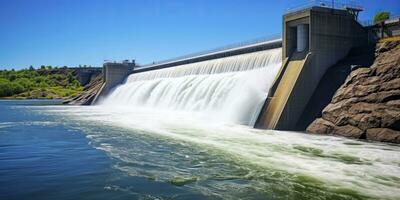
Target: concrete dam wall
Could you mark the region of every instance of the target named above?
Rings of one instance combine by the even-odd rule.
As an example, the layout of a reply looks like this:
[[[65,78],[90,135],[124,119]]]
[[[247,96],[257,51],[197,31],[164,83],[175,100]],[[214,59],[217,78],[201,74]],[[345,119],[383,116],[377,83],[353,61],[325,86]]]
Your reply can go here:
[[[145,109],[184,112],[191,112],[197,115],[212,116],[217,120],[232,123],[253,126],[266,97],[273,80],[281,65],[281,49],[277,48],[215,59],[175,66],[175,67],[148,71],[129,75],[123,84],[116,88],[105,98],[98,103],[110,106],[115,105]]]
[[[105,74],[105,82],[101,91],[95,99],[95,103],[106,105],[122,105],[135,107],[200,113],[227,121],[261,128],[291,130],[295,129],[301,115],[327,69],[345,57],[351,49],[367,43],[367,32],[356,20],[353,14],[347,10],[318,7],[312,7],[283,15],[283,32],[282,39],[261,42],[174,60],[138,67],[128,63],[106,63],[103,70]]]

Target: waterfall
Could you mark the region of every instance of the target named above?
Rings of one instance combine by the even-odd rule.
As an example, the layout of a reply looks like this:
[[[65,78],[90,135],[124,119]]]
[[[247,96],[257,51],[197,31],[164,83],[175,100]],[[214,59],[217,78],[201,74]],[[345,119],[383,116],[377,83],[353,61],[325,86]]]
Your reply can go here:
[[[132,108],[155,110],[164,110],[182,112],[188,112],[194,115],[200,114],[200,115],[226,122],[248,125],[253,125],[267,96],[268,91],[281,65],[281,48],[273,49],[216,59],[200,62],[182,65],[174,67],[139,73],[130,75],[125,82],[114,89],[100,104],[104,106],[122,106]]]

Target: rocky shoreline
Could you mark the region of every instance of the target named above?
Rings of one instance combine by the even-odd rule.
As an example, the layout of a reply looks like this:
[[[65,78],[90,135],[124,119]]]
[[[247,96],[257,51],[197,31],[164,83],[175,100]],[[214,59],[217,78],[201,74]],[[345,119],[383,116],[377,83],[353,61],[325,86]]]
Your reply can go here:
[[[330,103],[326,106],[322,112],[322,116],[311,123],[307,128],[307,132],[321,134],[337,135],[354,138],[395,143],[400,143],[400,41],[390,41],[376,44],[375,57],[375,61],[370,67],[359,67],[350,73],[341,87],[336,92]]]

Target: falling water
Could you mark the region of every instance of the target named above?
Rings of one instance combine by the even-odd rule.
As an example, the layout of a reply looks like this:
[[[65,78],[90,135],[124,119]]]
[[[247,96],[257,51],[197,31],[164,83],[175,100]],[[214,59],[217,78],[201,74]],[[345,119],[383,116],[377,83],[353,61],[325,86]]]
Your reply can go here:
[[[206,61],[183,65],[175,67],[133,74],[128,77],[125,83],[116,88],[101,104],[108,106],[121,106],[135,108],[143,108],[163,110],[190,112],[194,114],[199,114],[203,116],[213,116],[214,119],[232,123],[251,125],[254,123],[279,68],[281,64],[281,49],[275,49],[262,51]]]
[[[259,130],[243,126],[251,124],[261,105],[280,66],[280,48],[260,52],[196,63],[132,75],[98,106],[17,106],[0,103],[0,110],[5,110],[0,117],[0,151],[4,152],[0,167],[0,183],[13,183],[0,188],[0,193],[13,197],[22,194],[25,199],[44,191],[42,195],[51,195],[48,199],[61,199],[67,196],[76,199],[99,199],[103,198],[140,199],[348,199],[400,199],[400,145],[353,140],[345,138],[271,130]],[[74,133],[86,133],[87,140],[78,139],[83,135]],[[51,194],[46,192],[49,185],[53,185]],[[218,120],[224,120],[240,124],[222,123]],[[102,151],[95,153],[88,145]],[[21,135],[29,139],[21,140]]]

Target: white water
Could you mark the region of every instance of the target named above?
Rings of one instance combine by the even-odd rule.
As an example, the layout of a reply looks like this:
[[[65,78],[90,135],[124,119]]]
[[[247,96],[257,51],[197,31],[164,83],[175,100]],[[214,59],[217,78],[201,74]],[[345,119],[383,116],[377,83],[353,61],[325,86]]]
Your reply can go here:
[[[256,119],[273,81],[281,65],[281,48],[269,50],[206,61],[169,68],[130,75],[124,84],[116,88],[101,104],[107,106],[137,107],[150,109],[180,111],[190,112],[201,117],[208,117],[212,116],[213,120],[249,125],[253,125]]]
[[[293,182],[299,177],[311,177],[300,181],[304,188],[311,187],[320,187],[323,192],[321,197],[313,196],[307,199],[326,199],[324,195],[331,192],[345,195],[353,191],[370,199],[400,199],[400,146],[381,143],[372,143],[331,136],[322,136],[291,132],[268,130],[258,130],[239,125],[226,125],[207,119],[202,120],[194,119],[190,113],[159,111],[150,112],[139,108],[125,108],[121,107],[111,109],[102,106],[80,107],[70,107],[55,106],[46,108],[45,113],[62,116],[62,123],[68,123],[72,119],[77,122],[71,126],[85,130],[91,140],[99,142],[98,148],[108,153],[114,158],[136,163],[146,166],[165,166],[158,171],[153,169],[144,170],[139,167],[116,166],[116,168],[135,176],[147,176],[154,177],[158,180],[167,181],[173,177],[192,175],[200,176],[200,179],[212,179],[211,174],[215,171],[191,171],[193,163],[185,166],[185,162],[178,161],[174,164],[174,158],[163,158],[163,155],[156,159],[152,156],[158,147],[143,150],[140,154],[132,150],[139,135],[160,139],[165,146],[171,140],[187,145],[187,151],[178,148],[177,152],[170,152],[174,155],[184,153],[186,159],[191,160],[195,151],[206,151],[209,155],[210,163],[216,156],[221,156],[228,161],[232,161],[250,172],[241,178],[252,177],[261,177],[253,187],[271,194],[269,181],[273,184],[283,181],[283,190],[288,194],[293,194]],[[204,187],[195,185],[196,189],[208,191],[213,190],[221,192],[220,183],[215,181],[215,185],[211,183]],[[92,131],[93,127],[117,127],[110,130]],[[111,138],[121,142],[115,144],[108,142]],[[277,195],[278,199],[286,199],[282,193]],[[273,177],[283,173],[288,175],[283,175],[275,180]],[[122,138],[125,134],[134,138],[128,139]],[[294,195],[291,199],[306,199]],[[41,112],[44,108],[32,107]],[[273,178],[271,180],[263,180],[262,177]],[[227,167],[222,164],[217,169]],[[229,177],[229,173],[219,175]],[[228,194],[233,194],[233,190],[228,190]],[[149,157],[146,161],[141,159]]]
[[[189,170],[192,166],[184,166],[183,162],[169,163],[171,159],[163,159],[163,155],[144,161],[136,158],[135,151],[131,152],[133,139],[119,138],[119,134],[125,134],[120,127],[128,129],[127,135],[144,135],[160,139],[167,143],[171,140],[190,146],[188,152],[207,149],[212,159],[219,155],[250,171],[242,178],[253,177],[274,177],[282,173],[287,175],[271,181],[277,184],[282,180],[285,193],[293,193],[291,186],[301,177],[310,177],[300,181],[301,185],[305,189],[312,187],[322,188],[322,199],[329,193],[347,194],[354,192],[367,198],[398,199],[400,192],[398,185],[400,184],[400,146],[363,142],[343,138],[268,130],[257,130],[231,123],[251,125],[254,120],[280,66],[280,49],[256,53],[185,65],[172,68],[131,75],[124,84],[120,86],[107,98],[103,101],[101,106],[87,107],[61,107],[49,108],[48,112],[78,121],[76,127],[92,125],[96,127],[104,126],[117,127],[111,130],[93,132],[88,128],[88,137],[99,144],[98,148],[105,151],[115,158],[141,164],[167,166],[161,170],[144,170],[136,167],[116,166],[116,168],[135,176],[149,175],[159,180],[167,181],[172,177],[196,173]],[[274,193],[269,182],[257,179],[254,188],[270,193]],[[222,191],[218,182],[204,187],[196,184],[195,188],[207,192],[212,191]],[[101,138],[106,141],[110,138],[116,138],[120,141],[125,141],[128,147],[105,142]],[[198,175],[202,179],[208,180],[210,175],[202,171]],[[145,157],[151,155],[144,153]],[[229,123],[221,123],[221,120]]]

